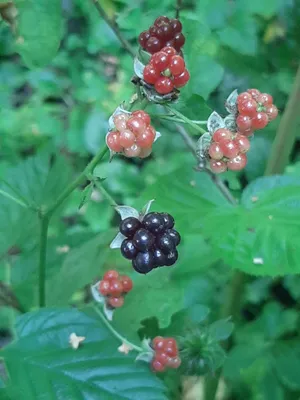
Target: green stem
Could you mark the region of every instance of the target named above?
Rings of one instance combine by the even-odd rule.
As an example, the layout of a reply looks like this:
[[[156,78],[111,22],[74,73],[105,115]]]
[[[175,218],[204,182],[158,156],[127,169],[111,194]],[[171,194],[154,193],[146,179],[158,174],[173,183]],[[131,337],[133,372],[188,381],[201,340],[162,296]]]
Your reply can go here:
[[[235,322],[238,319],[241,306],[242,299],[244,292],[245,285],[247,281],[247,275],[239,271],[235,271],[233,275],[225,297],[225,301],[222,307],[219,315],[220,319],[225,318],[232,317]],[[217,392],[222,370],[220,368],[214,376],[210,376],[205,379],[205,400],[214,400]],[[228,339],[223,345],[224,350],[229,350],[230,346],[230,342]]]
[[[142,352],[143,350],[141,347],[137,346],[130,342],[115,330],[109,322],[105,317],[101,311],[94,305],[93,308],[94,310],[101,319],[102,321],[106,326],[118,340],[122,343],[124,343],[130,347],[138,352]]]
[[[175,18],[178,19],[180,15],[180,11],[182,7],[182,0],[176,0],[176,5]]]
[[[120,31],[118,26],[114,20],[110,19],[103,8],[100,3],[100,0],[92,0],[97,10],[100,15],[112,29],[119,40],[122,44],[123,46],[132,57],[135,57],[136,54],[134,50],[130,44],[123,36]]]
[[[188,118],[177,110],[175,109],[171,106],[167,104],[167,105],[163,106],[168,109],[171,113],[175,115],[184,122],[188,124],[200,133],[202,134],[206,133],[206,130],[202,128],[193,122]]]
[[[22,201],[13,196],[6,192],[0,189],[0,195],[1,195],[13,201],[21,206],[25,208],[28,208],[28,206]]]
[[[99,151],[90,162],[79,176],[65,189],[54,203],[53,205],[48,208],[45,213],[49,218],[52,216],[55,211],[64,201],[81,183],[85,181],[86,177],[91,173],[92,173],[97,164],[99,163],[108,151],[108,148],[106,144],[105,144],[103,148],[99,150]]]
[[[272,148],[266,169],[265,175],[282,174],[289,161],[289,158],[294,145],[297,129],[297,124],[299,120],[300,89],[300,65],[299,65],[291,93],[288,100],[286,107],[280,122]]]
[[[160,114],[152,114],[151,117],[159,119],[168,120],[172,122],[184,123],[188,123],[187,122],[179,118],[176,118],[175,116]],[[189,121],[193,123],[193,124],[202,125],[206,125],[207,123],[207,121],[203,121],[191,120]]]
[[[118,205],[111,195],[110,195],[104,187],[102,183],[99,181],[95,181],[95,183],[96,187],[100,190],[104,197],[107,199],[111,206],[115,207],[118,206]]]
[[[207,173],[213,182],[218,188],[225,198],[231,203],[235,205],[236,201],[232,195],[230,191],[223,182],[216,174],[212,173],[209,169],[204,166],[204,167],[199,168],[195,168],[199,171]],[[188,147],[197,161],[198,162],[199,162],[195,147],[195,144],[193,140],[182,126],[175,124],[177,130],[180,134]]]
[[[39,216],[40,220],[40,241],[39,264],[39,305],[41,308],[46,306],[46,267],[47,245],[48,232],[49,222],[49,217],[41,212]]]

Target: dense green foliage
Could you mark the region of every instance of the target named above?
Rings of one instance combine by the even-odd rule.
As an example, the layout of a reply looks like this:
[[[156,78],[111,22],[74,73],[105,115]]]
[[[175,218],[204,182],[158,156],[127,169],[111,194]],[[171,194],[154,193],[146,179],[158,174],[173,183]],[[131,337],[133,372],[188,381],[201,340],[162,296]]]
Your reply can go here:
[[[187,41],[184,52],[192,79],[182,91],[177,108],[191,119],[207,119],[213,109],[224,114],[224,102],[231,91],[255,87],[272,94],[281,115],[265,129],[255,134],[246,169],[239,173],[227,172],[221,177],[239,202],[236,206],[228,202],[208,175],[194,170],[195,161],[171,122],[159,119],[159,106],[151,105],[146,109],[152,116],[153,124],[163,135],[154,145],[152,156],[144,160],[115,157],[110,164],[107,157],[98,164],[93,173],[118,203],[140,208],[151,199],[155,199],[153,210],[171,212],[183,239],[176,267],[153,271],[147,276],[138,276],[119,252],[110,250],[108,245],[116,234],[119,218],[101,192],[87,180],[75,190],[53,215],[49,230],[46,273],[47,309],[38,310],[39,217],[35,209],[42,211],[54,202],[65,188],[83,169],[104,143],[109,117],[115,108],[134,93],[132,58],[124,49],[109,26],[97,13],[92,0],[14,0],[19,16],[11,24],[0,18],[0,153],[0,330],[14,333],[17,339],[0,353],[4,358],[8,375],[0,373],[0,399],[121,399],[154,400],[183,398],[179,381],[189,371],[189,360],[185,358],[181,370],[156,377],[145,363],[116,351],[120,344],[94,312],[85,307],[90,298],[89,285],[99,279],[107,269],[115,268],[129,275],[134,283],[134,290],[128,294],[124,307],[116,311],[111,325],[129,340],[139,343],[143,336],[152,337],[159,334],[185,336],[190,327],[197,328],[203,333],[197,342],[203,363],[194,373],[210,375],[222,365],[226,388],[222,398],[282,400],[300,398],[299,284],[300,262],[300,167],[299,144],[296,139],[290,160],[283,175],[263,176],[271,147],[291,90],[300,55],[300,9],[298,0],[198,0],[184,1],[181,17]],[[117,15],[116,20],[123,35],[137,51],[137,36],[160,14],[175,15],[174,0],[133,2],[105,0],[100,2],[109,16]],[[219,310],[228,299],[228,287],[236,270],[248,273],[236,311],[234,335],[227,355],[220,344],[231,335],[232,323]],[[87,338],[80,351],[71,350],[68,339],[72,331]],[[199,133],[187,126],[189,134],[197,138]]]

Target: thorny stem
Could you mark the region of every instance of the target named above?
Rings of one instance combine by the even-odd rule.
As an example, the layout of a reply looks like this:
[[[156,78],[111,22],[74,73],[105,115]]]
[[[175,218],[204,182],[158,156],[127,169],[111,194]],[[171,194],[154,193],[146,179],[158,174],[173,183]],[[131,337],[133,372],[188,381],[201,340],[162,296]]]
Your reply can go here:
[[[283,173],[285,168],[289,161],[289,158],[293,148],[297,131],[297,124],[299,120],[300,86],[300,65],[299,65],[292,90],[278,128],[266,169],[265,175],[279,174]]]
[[[182,0],[177,0],[176,3],[176,7],[175,18],[178,19],[180,15],[180,11],[182,7]]]
[[[218,176],[214,174],[207,168],[203,166],[200,167],[196,170],[201,171],[207,173],[210,177],[213,182],[218,188],[229,202],[235,205],[236,201],[232,195],[229,190],[223,182]],[[200,161],[199,160],[196,153],[195,144],[194,142],[183,127],[177,124],[176,123],[176,127],[178,131],[182,137],[185,142],[187,146],[191,151],[198,163]]]
[[[107,199],[111,206],[115,207],[118,206],[118,205],[111,195],[108,192],[104,187],[102,183],[98,179],[95,183],[96,187],[100,190],[104,197]]]
[[[107,14],[103,8],[100,3],[100,0],[92,0],[97,10],[100,15],[106,22],[111,28],[114,32],[115,34],[129,54],[133,57],[136,55],[134,50],[128,41],[122,35],[116,22],[110,18],[109,18]]]
[[[95,156],[86,167],[82,173],[65,189],[54,203],[49,208],[44,210],[40,210],[39,214],[40,224],[40,239],[39,262],[39,307],[45,307],[46,303],[46,290],[45,286],[46,276],[46,265],[47,249],[48,229],[50,220],[53,214],[56,210],[65,200],[86,178],[86,176],[93,172],[94,169],[99,162],[105,155],[108,151],[106,144]]]
[[[138,352],[142,352],[143,350],[142,348],[130,342],[115,330],[97,306],[93,305],[93,308],[96,313],[101,319],[102,321],[106,326],[118,340],[120,340],[121,343],[124,343],[130,347]]]
[[[108,152],[108,148],[105,144],[94,157],[79,176],[65,189],[54,203],[53,205],[48,208],[45,213],[48,217],[51,217],[55,211],[64,201],[81,183],[85,181],[86,177],[91,173],[92,173],[94,169],[106,154]]]

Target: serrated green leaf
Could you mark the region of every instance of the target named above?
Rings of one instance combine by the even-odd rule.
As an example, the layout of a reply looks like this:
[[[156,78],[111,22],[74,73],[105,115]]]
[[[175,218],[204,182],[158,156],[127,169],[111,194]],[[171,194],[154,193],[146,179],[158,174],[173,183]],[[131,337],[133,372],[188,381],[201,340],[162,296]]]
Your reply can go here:
[[[37,1],[33,0],[14,0],[18,11],[17,24],[17,48],[19,52],[28,66],[33,68],[43,66],[49,63],[56,54],[59,46],[62,35],[62,12],[60,0],[41,0]]]
[[[299,179],[285,176],[264,177],[255,181],[245,189],[240,206],[229,208],[219,208],[211,212],[205,219],[205,227],[204,231],[209,237],[214,248],[219,256],[230,266],[255,275],[267,275],[272,276],[299,273],[299,265],[300,249],[298,241],[300,230],[299,214],[300,202]]]
[[[221,193],[206,174],[193,171],[193,164],[186,164],[185,166],[167,175],[159,177],[153,185],[148,185],[137,202],[141,207],[147,201],[154,198],[155,200],[151,209],[163,212],[167,212],[174,216],[176,223],[176,227],[183,236],[185,232],[190,234],[195,233],[200,233],[202,230],[202,218],[211,211],[213,212],[217,207],[223,207],[227,210],[234,208],[226,201]]]
[[[51,204],[59,195],[67,185],[70,175],[70,169],[65,159],[59,156],[52,159],[47,151],[42,151],[37,156],[31,157],[21,162],[15,167],[9,169],[5,175],[3,183],[1,181],[1,188],[11,195],[18,197],[26,203],[32,206],[45,206]]]
[[[119,353],[117,349],[120,344],[103,323],[92,316],[87,315],[74,309],[45,309],[40,311],[29,313],[18,319],[16,328],[19,339],[6,348],[2,353],[10,376],[10,389],[17,391],[15,399],[34,400],[64,400],[68,398],[73,400],[102,398],[109,400],[119,400],[126,399],[139,400],[143,399],[160,400],[166,400],[164,393],[165,389],[161,381],[155,377],[146,363],[134,361],[136,354],[131,353],[127,355]],[[77,350],[72,349],[69,343],[69,339],[71,333],[87,338]]]
[[[75,291],[83,287],[87,284],[92,283],[93,279],[103,273],[103,266],[106,260],[109,250],[110,252],[109,245],[113,237],[113,231],[107,231],[80,245],[69,252],[64,261],[60,270],[48,283],[49,291],[48,289],[47,304],[52,305],[67,305]]]
[[[141,321],[147,318],[156,317],[161,328],[167,327],[170,323],[172,315],[183,308],[183,299],[184,291],[180,284],[172,278],[172,268],[162,268],[151,271],[147,276],[139,275],[134,281],[134,290],[126,296],[126,300],[124,306],[115,313],[114,318],[114,322],[117,326],[121,326],[126,322],[132,331],[137,331],[141,326]]]
[[[273,355],[272,364],[277,374],[278,379],[284,384],[292,390],[300,390],[300,378],[299,374],[300,368],[300,353],[295,350],[294,346],[282,343],[275,346],[273,350]]]

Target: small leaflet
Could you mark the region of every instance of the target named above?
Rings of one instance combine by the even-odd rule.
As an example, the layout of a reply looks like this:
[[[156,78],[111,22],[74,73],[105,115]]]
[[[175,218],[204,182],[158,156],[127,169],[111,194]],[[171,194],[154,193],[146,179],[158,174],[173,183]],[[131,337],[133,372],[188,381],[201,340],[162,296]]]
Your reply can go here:
[[[91,292],[94,300],[98,303],[103,304],[105,303],[105,299],[99,291],[98,288],[101,281],[97,281],[94,285],[91,286]]]
[[[226,128],[233,132],[236,132],[237,128],[236,125],[236,119],[234,115],[233,114],[229,114],[224,120]]]
[[[106,303],[104,303],[103,311],[106,317],[109,321],[112,321],[113,319],[114,309],[110,308],[107,307]]]
[[[139,218],[139,213],[135,208],[128,206],[117,206],[115,207],[116,211],[120,214],[122,220],[129,217]]]
[[[141,79],[143,79],[143,73],[145,66],[136,56],[134,59],[134,71],[137,76]]]
[[[236,114],[237,112],[237,102],[238,92],[236,88],[228,97],[225,102],[225,107],[228,112],[232,114]]]
[[[149,201],[148,201],[144,207],[143,208],[140,214],[139,215],[139,219],[142,221],[146,214],[148,214],[149,211],[152,204],[155,200],[153,199]]]
[[[225,123],[223,119],[218,113],[214,111],[209,117],[207,122],[207,126],[208,130],[211,135],[217,130],[225,127]]]
[[[199,139],[196,144],[196,153],[198,158],[203,160],[207,158],[207,151],[210,145],[212,138],[211,134],[208,132],[204,133]]]
[[[120,248],[122,243],[126,238],[122,233],[118,232],[118,233],[111,243],[110,246],[111,250],[112,249]]]

